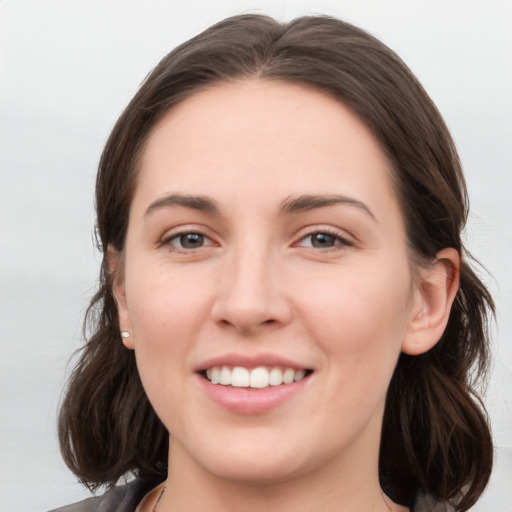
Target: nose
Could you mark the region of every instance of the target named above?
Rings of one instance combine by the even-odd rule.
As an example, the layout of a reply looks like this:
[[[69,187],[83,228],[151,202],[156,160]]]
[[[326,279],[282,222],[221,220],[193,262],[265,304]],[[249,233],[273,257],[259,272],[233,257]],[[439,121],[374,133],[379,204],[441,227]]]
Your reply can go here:
[[[270,254],[268,250],[261,250],[249,247],[241,251],[236,251],[226,263],[212,310],[212,316],[215,322],[225,328],[231,328],[245,335],[251,335],[263,331],[285,325],[290,321],[292,315],[290,302],[287,297],[279,258]]]

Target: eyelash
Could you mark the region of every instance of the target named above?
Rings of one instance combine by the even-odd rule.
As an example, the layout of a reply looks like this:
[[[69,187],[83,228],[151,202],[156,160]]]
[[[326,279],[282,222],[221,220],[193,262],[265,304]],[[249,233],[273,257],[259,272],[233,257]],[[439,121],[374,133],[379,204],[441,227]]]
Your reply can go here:
[[[203,233],[199,231],[193,230],[188,231],[184,231],[173,234],[165,238],[161,242],[160,246],[166,246],[170,247],[172,251],[184,253],[189,253],[210,245],[216,245],[208,236]],[[211,242],[213,242],[208,244],[202,244],[198,247],[189,248],[183,247],[183,240],[180,239],[191,235],[195,235]],[[177,246],[173,243],[174,239],[180,241],[181,247]]]
[[[300,243],[309,238],[311,238],[316,235],[326,235],[334,239],[334,243],[332,246],[321,248],[323,247],[315,247],[312,245],[302,247],[307,247],[313,250],[317,249],[325,252],[338,250],[344,247],[349,247],[354,245],[354,243],[345,237],[341,236],[340,233],[334,230],[326,228],[321,229],[317,229],[308,233],[300,238],[300,240],[293,245],[300,246]]]
[[[354,246],[353,242],[342,236],[334,230],[325,229],[317,229],[302,236],[293,246],[298,247],[305,247],[313,251],[318,250],[324,252],[335,251],[347,247]],[[183,253],[188,253],[195,252],[205,247],[216,245],[209,237],[200,231],[196,230],[189,230],[171,234],[162,240],[160,245],[169,247],[173,251]],[[325,247],[314,247],[312,239],[316,235],[326,235],[333,238],[333,245]],[[192,235],[201,237],[203,242],[199,247],[183,247],[183,238]],[[311,245],[301,245],[309,238],[311,241]],[[180,246],[175,245],[172,241],[179,241]],[[203,243],[208,241],[211,243]]]

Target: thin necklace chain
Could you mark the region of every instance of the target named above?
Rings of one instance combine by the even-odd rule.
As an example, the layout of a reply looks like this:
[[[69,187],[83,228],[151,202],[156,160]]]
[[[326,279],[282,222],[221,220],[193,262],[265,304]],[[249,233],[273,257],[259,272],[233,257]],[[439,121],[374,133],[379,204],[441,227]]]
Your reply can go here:
[[[163,485],[163,487],[157,500],[152,510],[152,512],[157,512],[157,508],[163,497],[166,489],[167,483]]]

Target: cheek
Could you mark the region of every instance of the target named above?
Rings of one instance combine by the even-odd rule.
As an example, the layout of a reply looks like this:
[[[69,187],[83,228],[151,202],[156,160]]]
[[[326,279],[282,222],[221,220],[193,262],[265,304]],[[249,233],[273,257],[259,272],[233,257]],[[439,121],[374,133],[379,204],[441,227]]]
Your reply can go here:
[[[310,281],[306,290],[296,290],[296,296],[302,297],[300,305],[300,316],[303,320],[306,328],[321,347],[327,358],[327,363],[342,366],[345,375],[354,375],[361,372],[367,375],[382,371],[387,375],[396,363],[407,328],[411,295],[411,285],[409,273],[395,272],[391,267],[373,270],[353,268],[351,272],[345,272],[336,279]]]
[[[362,431],[371,423],[375,429],[379,429],[384,407],[387,390],[401,350],[401,344],[406,332],[411,291],[409,273],[397,272],[394,266],[373,267],[373,271],[354,265],[346,272],[340,269],[338,275],[320,276],[314,280],[309,280],[307,286],[295,288],[295,296],[299,298],[297,315],[302,323],[302,329],[320,350],[322,361],[318,379],[324,392],[318,394],[310,421],[312,429],[321,431],[326,438],[338,439],[339,446]]]
[[[206,294],[199,294],[197,283],[191,283],[186,279],[171,277],[161,272],[149,272],[144,275],[140,274],[131,281],[127,280],[127,302],[135,343],[135,352],[139,373],[146,392],[153,406],[166,425],[179,425],[182,420],[175,411],[182,411],[182,404],[187,402],[188,398],[183,384],[189,377],[191,365],[190,360],[191,349],[199,336],[203,319],[208,309]]]
[[[211,295],[205,286],[200,286],[198,280],[189,281],[186,275],[180,275],[179,270],[171,274],[164,269],[160,272],[154,269],[150,272],[136,274],[132,281],[127,280],[127,304],[137,350],[141,357],[152,358],[156,361],[164,354],[176,354],[186,349],[198,334],[200,326],[211,308]]]

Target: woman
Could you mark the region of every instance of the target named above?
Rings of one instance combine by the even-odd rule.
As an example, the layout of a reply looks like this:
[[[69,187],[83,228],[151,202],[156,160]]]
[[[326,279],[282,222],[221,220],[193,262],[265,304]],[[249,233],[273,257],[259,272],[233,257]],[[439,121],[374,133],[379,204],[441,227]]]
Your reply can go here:
[[[60,510],[65,511],[281,510],[414,511],[468,510],[483,491],[492,468],[492,443],[486,418],[473,386],[487,366],[486,316],[494,309],[491,297],[470,267],[460,236],[468,213],[465,185],[454,144],[437,110],[406,66],[387,47],[360,29],[330,17],[305,17],[283,25],[264,16],[246,15],[222,21],[168,54],[148,77],[115,126],[101,158],[96,191],[99,238],[103,256],[101,284],[89,310],[92,332],[73,374],[60,413],[60,439],[65,461],[89,488],[114,487],[104,495]],[[138,478],[126,486],[113,486],[130,472]]]

